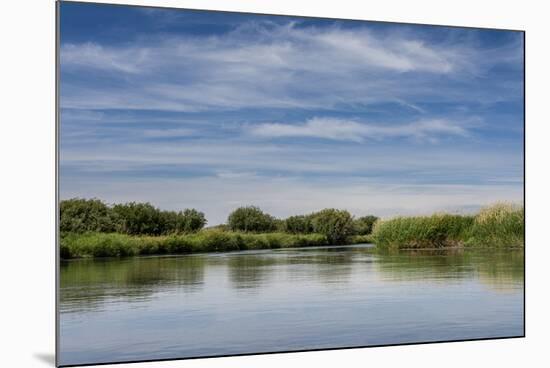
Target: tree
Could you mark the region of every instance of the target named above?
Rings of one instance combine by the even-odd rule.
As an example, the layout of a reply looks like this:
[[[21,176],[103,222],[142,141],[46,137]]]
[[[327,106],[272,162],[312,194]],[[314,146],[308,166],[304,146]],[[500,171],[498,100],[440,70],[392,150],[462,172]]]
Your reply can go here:
[[[125,233],[132,235],[138,235],[142,234],[151,235],[159,235],[163,233],[165,228],[164,224],[165,216],[161,216],[161,211],[156,208],[149,203],[141,203],[131,202],[124,204],[118,204],[113,207],[113,213],[119,224],[119,231]]]
[[[228,218],[228,225],[232,231],[259,232],[267,232],[275,230],[276,227],[275,218],[268,214],[263,212],[260,208],[253,206],[239,207],[231,213]]]
[[[285,231],[289,233],[298,234],[304,234],[313,232],[313,227],[312,220],[310,216],[298,215],[300,216],[291,216],[285,219]]]
[[[183,212],[179,212],[178,215],[179,218],[177,230],[186,233],[191,232],[195,232],[201,229],[206,225],[207,221],[205,217],[204,213],[201,212],[194,209],[185,209]]]
[[[85,199],[75,198],[67,200],[60,201],[60,232],[72,232],[79,233],[96,231],[97,232],[111,232],[116,230],[116,225],[113,220],[111,209],[99,199]]]
[[[312,214],[312,223],[314,232],[322,234],[326,236],[329,243],[332,244],[341,244],[345,243],[348,237],[353,234],[353,218],[349,212],[344,210],[330,209],[325,209],[316,213]]]
[[[354,220],[354,230],[356,234],[361,235],[368,235],[372,233],[372,229],[374,224],[378,218],[378,217],[370,215],[366,216],[364,216]]]

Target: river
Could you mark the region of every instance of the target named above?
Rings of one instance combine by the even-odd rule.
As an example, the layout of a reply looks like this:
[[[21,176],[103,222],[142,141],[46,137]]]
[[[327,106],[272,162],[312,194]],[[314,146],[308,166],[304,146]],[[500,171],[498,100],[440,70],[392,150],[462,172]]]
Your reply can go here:
[[[305,248],[120,259],[62,261],[60,273],[60,364],[65,365],[298,350],[515,336],[523,335],[523,303],[524,267],[523,250],[461,250],[376,252],[367,245]]]

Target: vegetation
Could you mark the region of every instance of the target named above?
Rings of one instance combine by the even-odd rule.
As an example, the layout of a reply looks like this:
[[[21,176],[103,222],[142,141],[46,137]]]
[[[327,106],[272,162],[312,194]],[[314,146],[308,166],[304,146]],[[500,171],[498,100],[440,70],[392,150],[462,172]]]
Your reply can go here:
[[[353,222],[354,229],[354,233],[358,235],[368,235],[372,233],[373,226],[374,224],[378,219],[378,217],[370,215],[369,216],[365,216],[357,218]]]
[[[416,248],[433,248],[454,246],[459,245],[471,227],[474,221],[473,216],[467,216],[444,214],[436,214],[431,216],[399,217],[388,220],[377,221],[374,226],[372,237],[376,245],[380,247]]]
[[[350,236],[353,235],[353,218],[349,212],[344,210],[330,209],[325,209],[311,215],[312,219],[313,229],[316,233],[320,233],[325,235],[330,244],[342,244],[346,243]]]
[[[239,207],[231,213],[228,218],[228,225],[230,229],[234,231],[253,232],[269,232],[274,231],[277,227],[277,225],[274,217],[264,212],[257,207],[253,206]]]
[[[375,223],[372,235],[372,241],[380,248],[435,248],[457,246],[495,247],[524,246],[524,216],[522,207],[509,204],[497,204],[482,209],[477,215],[473,216],[442,214],[436,214],[431,216],[399,217],[387,220],[380,220]]]
[[[206,219],[203,213],[193,209],[186,209],[182,211],[162,211],[148,203],[138,203],[134,202],[123,204],[118,204],[111,207],[97,199],[74,199],[61,201],[60,208],[60,229],[61,233],[114,232],[132,235],[164,235],[176,233],[180,234],[198,231],[206,225]]]
[[[465,241],[466,245],[475,246],[481,245],[493,247],[524,246],[524,211],[523,207],[516,205],[504,203],[500,203],[489,207],[483,208],[477,215]]]
[[[261,234],[214,230],[204,230],[197,233],[179,235],[157,236],[136,236],[114,233],[103,233],[67,234],[61,238],[61,257],[65,259],[85,257],[119,257],[141,255],[164,254],[183,254],[201,252],[209,252],[230,251],[254,249],[269,249],[329,245],[326,237],[320,234],[305,234],[265,233]]]
[[[117,224],[109,207],[101,201],[97,199],[92,199],[88,200],[75,198],[73,199],[61,201],[60,206],[60,230],[62,233],[67,232],[82,233],[91,231],[94,232],[111,232],[116,230]]]
[[[76,199],[61,201],[61,258],[92,257],[117,257],[159,254],[177,254],[255,249],[268,249],[294,247],[345,244],[374,243],[378,249],[461,247],[465,246],[488,247],[524,246],[524,216],[522,207],[509,204],[499,204],[483,209],[476,215],[436,214],[429,216],[399,217],[381,220],[374,216],[354,218],[347,210],[327,209],[305,215],[292,216],[285,219],[278,219],[257,207],[251,206],[237,208],[228,217],[227,223],[204,229],[207,222],[203,213],[193,209],[178,211],[162,211],[148,203],[129,203],[110,206],[97,199]]]
[[[299,215],[297,216],[291,216],[284,220],[284,230],[289,233],[296,234],[303,233],[301,234],[306,234],[314,232],[312,220],[312,216]]]

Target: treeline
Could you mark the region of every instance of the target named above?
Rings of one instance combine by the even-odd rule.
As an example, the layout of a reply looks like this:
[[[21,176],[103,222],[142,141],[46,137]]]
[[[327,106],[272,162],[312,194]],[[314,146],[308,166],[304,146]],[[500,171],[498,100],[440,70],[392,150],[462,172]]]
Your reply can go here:
[[[100,233],[118,233],[130,235],[147,235],[151,236],[195,233],[204,228],[207,223],[204,213],[193,209],[187,209],[180,211],[167,211],[161,210],[148,203],[139,203],[133,202],[109,206],[99,199],[82,199],[77,198],[60,201],[60,230],[62,234],[73,233],[79,234],[95,232]],[[348,242],[351,236],[365,236],[370,234],[377,217],[373,216],[367,216],[355,218],[346,210],[326,209],[306,215],[292,216],[285,219],[278,219],[254,206],[239,207],[229,214],[226,224],[217,226],[218,230],[230,230],[235,232],[256,233],[319,234],[324,235],[329,244],[342,244]]]
[[[133,202],[109,206],[98,199],[82,199],[77,198],[60,201],[60,232],[65,233],[79,233],[94,232],[109,233],[116,232],[131,235],[163,235],[195,232],[203,228],[207,222],[203,213],[193,209],[186,209],[182,211],[164,211],[157,208],[148,203],[139,203]]]
[[[410,248],[475,247],[515,247],[524,245],[524,212],[522,206],[502,203],[484,208],[474,215],[436,214],[429,216],[396,217],[382,220],[374,216],[354,217],[346,210],[326,209],[305,215],[300,215],[279,219],[254,206],[240,207],[230,213],[225,224],[206,228],[207,221],[203,213],[194,209],[185,209],[181,211],[163,211],[147,203],[132,203],[109,205],[97,199],[69,199],[60,203],[61,258],[90,257],[112,257],[157,254],[184,254],[188,253],[256,249],[262,249],[347,244],[374,243],[377,248]]]
[[[269,214],[254,206],[236,208],[229,216],[227,222],[227,226],[230,230],[235,231],[260,233],[277,232],[283,232],[291,234],[323,234],[331,244],[341,244],[346,242],[349,237],[356,235],[369,235],[375,222],[378,218],[374,216],[367,216],[355,218],[346,210],[330,209],[326,209],[306,215],[301,215],[291,216],[285,219],[277,219]]]

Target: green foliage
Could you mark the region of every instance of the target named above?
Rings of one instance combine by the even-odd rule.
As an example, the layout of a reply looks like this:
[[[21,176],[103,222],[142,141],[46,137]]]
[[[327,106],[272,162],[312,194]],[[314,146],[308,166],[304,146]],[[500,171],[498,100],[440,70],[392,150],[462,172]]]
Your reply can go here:
[[[300,215],[298,216],[291,216],[284,220],[284,231],[289,233],[296,234],[300,233],[304,234],[313,233],[313,225],[312,221],[311,216]]]
[[[270,232],[276,230],[277,225],[274,217],[264,212],[259,208],[254,206],[239,207],[229,215],[227,223],[230,229],[234,231],[253,232]]]
[[[182,212],[166,211],[160,211],[161,218],[160,223],[162,227],[162,234],[181,233],[186,233],[195,232],[203,228],[207,222],[203,213],[193,209],[186,209]]]
[[[371,234],[367,235],[354,235],[350,237],[348,241],[349,241],[350,244],[364,244],[373,243],[372,236]]]
[[[274,231],[279,232],[285,232],[286,226],[285,220],[276,218],[272,221],[274,221]]]
[[[465,236],[468,234],[474,221],[473,216],[467,216],[444,214],[436,214],[431,216],[399,217],[388,220],[380,220],[375,223],[372,235],[373,240],[378,247],[405,248],[435,248],[461,245]]]
[[[76,198],[60,202],[60,225],[61,235],[60,254],[63,259],[83,257],[121,257],[137,255],[178,254],[255,249],[267,249],[342,244],[375,243],[380,249],[415,248],[437,248],[455,246],[501,247],[508,246],[524,246],[524,207],[508,204],[497,204],[483,209],[475,216],[440,214],[429,216],[399,217],[382,221],[373,216],[365,216],[354,220],[350,213],[344,210],[327,209],[307,215],[292,216],[284,220],[279,220],[253,206],[238,208],[229,215],[227,224],[203,229],[207,222],[203,213],[193,209],[181,211],[162,211],[148,203],[134,203],[118,204],[111,207],[96,199],[89,200]]]
[[[172,211],[162,211],[147,203],[138,203],[134,202],[115,205],[111,208],[101,201],[96,199],[74,199],[60,201],[60,233],[111,232],[117,232],[132,235],[164,235],[176,233],[186,233],[195,232],[203,228],[206,224],[206,219],[203,213],[193,209],[187,209],[178,212]]]
[[[181,222],[181,226],[175,229],[178,232],[185,232],[183,233],[193,232],[197,231],[201,229],[206,225],[207,221],[205,217],[204,213],[201,212],[194,209],[186,209],[182,212],[179,212],[178,215],[182,220]]]
[[[115,230],[117,225],[113,218],[109,207],[99,199],[85,199],[76,198],[62,201],[60,202],[60,232],[69,232],[80,233],[92,231],[99,232],[110,232]]]
[[[284,233],[245,233],[216,230],[203,230],[195,233],[163,236],[137,236],[114,233],[103,233],[65,234],[61,240],[61,258],[65,259],[87,257],[122,257],[140,255],[167,254],[183,254],[201,252],[213,252],[255,249],[269,249],[328,245],[326,237],[321,234],[304,234],[296,235]]]
[[[330,244],[345,244],[349,236],[353,235],[353,218],[349,212],[344,210],[330,209],[325,209],[311,215],[313,228],[314,232],[325,235]]]
[[[226,231],[230,231],[229,226],[226,224],[218,224],[220,225],[210,226],[204,229],[205,230],[209,231],[213,230]]]
[[[365,216],[355,219],[353,223],[354,229],[355,234],[360,235],[368,235],[372,233],[373,226],[376,221],[378,217],[370,215],[366,216]]]
[[[120,225],[119,230],[120,232],[132,235],[144,234],[155,235],[159,235],[164,232],[166,216],[161,215],[161,211],[156,208],[149,203],[141,203],[132,202],[124,204],[118,204],[114,206],[112,210]]]
[[[380,220],[375,223],[372,235],[372,240],[378,247],[387,248],[434,248],[456,246],[496,247],[524,246],[524,214],[523,207],[509,204],[497,204],[492,206],[484,208],[475,216],[467,216],[444,214],[438,214],[430,216],[406,217],[399,217],[388,220]]]
[[[472,227],[467,237],[466,244],[472,246],[488,246],[493,247],[524,246],[524,212],[523,207],[506,203],[496,203],[498,204],[483,208],[476,216]]]

